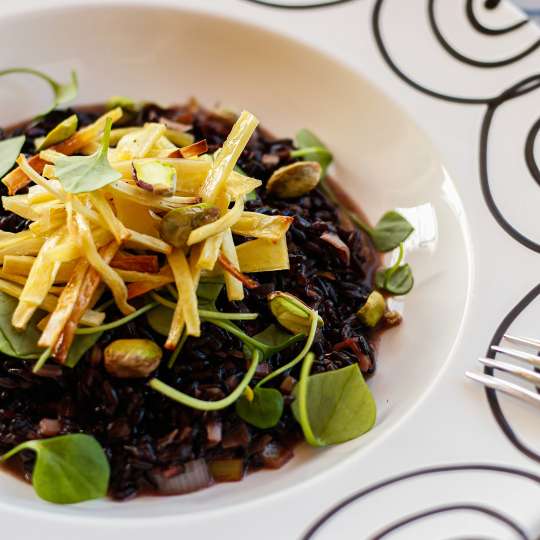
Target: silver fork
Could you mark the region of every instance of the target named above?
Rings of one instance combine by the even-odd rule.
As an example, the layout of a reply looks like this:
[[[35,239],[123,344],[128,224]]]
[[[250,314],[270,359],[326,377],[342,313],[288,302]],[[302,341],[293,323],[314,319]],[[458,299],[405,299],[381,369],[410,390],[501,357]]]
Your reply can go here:
[[[540,407],[540,394],[509,381],[491,375],[467,371],[466,376],[488,387],[502,392]],[[515,376],[520,379],[528,381],[540,387],[540,373],[530,369],[510,363],[488,358],[479,358],[479,362],[485,366],[508,373]],[[522,361],[531,366],[540,368],[540,356],[534,353],[528,352],[522,350],[494,345],[491,350]],[[540,351],[540,340],[531,338],[513,336],[505,333],[504,339],[509,342],[529,347]]]

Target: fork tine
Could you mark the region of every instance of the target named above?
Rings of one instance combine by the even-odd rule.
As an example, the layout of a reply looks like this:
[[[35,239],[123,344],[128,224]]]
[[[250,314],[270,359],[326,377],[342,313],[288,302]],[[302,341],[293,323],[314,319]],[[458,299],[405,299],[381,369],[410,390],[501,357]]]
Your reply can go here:
[[[530,353],[518,350],[494,345],[490,348],[497,352],[499,352],[515,358],[523,360],[527,362],[532,365],[540,367],[540,357],[535,354]]]
[[[509,334],[504,334],[504,339],[511,342],[528,345],[533,347],[540,348],[540,340],[532,338],[525,337],[513,336]]]
[[[540,395],[536,393],[523,388],[511,382],[488,375],[471,372],[466,372],[466,376],[488,387],[502,392],[534,405],[540,406]]]
[[[479,362],[486,366],[512,374],[518,377],[531,382],[536,385],[540,385],[540,374],[533,371],[516,365],[487,358],[479,358]]]

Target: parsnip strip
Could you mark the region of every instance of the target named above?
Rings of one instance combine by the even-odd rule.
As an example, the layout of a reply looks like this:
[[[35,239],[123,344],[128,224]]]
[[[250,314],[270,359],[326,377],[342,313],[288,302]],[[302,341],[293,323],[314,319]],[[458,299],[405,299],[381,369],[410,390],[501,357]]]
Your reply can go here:
[[[228,211],[224,215],[214,222],[202,226],[195,229],[190,233],[187,244],[190,245],[196,244],[205,240],[217,234],[225,232],[239,220],[242,214],[244,207],[244,203],[243,196],[235,201],[233,208]]]
[[[119,269],[117,268],[116,270],[119,276],[127,283],[141,282],[146,283],[154,283],[163,285],[165,280],[163,276],[157,273],[152,274],[150,273]]]
[[[16,161],[21,169],[27,174],[29,178],[37,184],[43,187],[65,204],[68,200],[67,194],[62,190],[56,187],[49,181],[44,178],[30,167],[28,162],[22,153]],[[94,211],[81,204],[77,198],[73,198],[72,201],[74,209],[79,213],[94,223],[106,227],[106,225],[101,217]]]
[[[153,255],[124,255],[119,252],[113,259],[110,264],[114,268],[118,270],[125,270],[148,273],[155,274],[159,273],[159,264],[157,256]]]
[[[56,307],[54,311],[51,315],[43,332],[38,342],[38,346],[43,347],[52,347],[57,341],[75,306],[84,281],[89,268],[89,263],[85,260],[80,260],[75,269],[70,280],[66,285],[60,296]]]
[[[82,318],[87,309],[92,306],[101,284],[101,278],[99,273],[93,268],[89,268],[75,305],[67,322],[54,347],[53,354],[57,361],[61,363],[65,363],[78,326],[79,322],[83,322]],[[100,249],[99,254],[103,259],[105,263],[109,263],[112,259],[118,250],[118,245],[114,242],[110,242],[108,245]],[[104,313],[101,314],[105,317]]]
[[[277,215],[278,216],[267,215],[256,212],[243,212],[242,216],[232,227],[232,232],[239,235],[256,238],[265,238],[271,240],[278,240],[285,235],[294,220],[293,217]]]
[[[250,286],[252,280],[242,275],[238,268],[239,264],[231,231],[230,229],[225,232],[220,255],[218,260],[226,271],[224,275],[227,293],[229,301],[239,301],[244,299],[244,293],[243,284]]]
[[[188,335],[196,336],[200,336],[200,320],[198,312],[198,306],[195,286],[186,256],[180,249],[175,249],[168,257],[168,261],[173,273],[179,297],[177,308],[175,311],[176,319],[173,316],[173,323],[165,347],[170,349],[175,347],[180,336],[178,333],[178,323],[180,318],[177,313],[179,305],[182,309],[182,313]]]
[[[280,240],[274,241],[261,238],[261,239],[252,240],[236,246],[236,251],[238,256],[240,272],[260,272],[286,270],[290,269],[289,262],[287,244],[285,235]]]
[[[108,118],[111,118],[113,123],[122,117],[122,108],[116,108],[106,113],[99,118],[92,124],[83,128],[66,140],[52,147],[51,148],[65,155],[71,155],[97,137],[104,128]],[[15,169],[3,178],[2,181],[8,188],[10,195],[14,194],[23,187],[29,184],[31,179],[27,172],[22,169],[19,163],[19,167]],[[30,157],[29,166],[31,169],[39,174],[42,172],[46,162],[37,155]]]
[[[119,197],[146,207],[159,210],[170,210],[190,204],[196,204],[200,202],[200,197],[196,196],[183,197],[174,195],[166,197],[155,195],[138,187],[129,184],[124,181],[120,180],[106,187],[107,192],[111,193],[115,197]]]
[[[197,263],[197,267],[202,270],[206,270],[210,271],[214,269],[219,255],[224,236],[224,233],[220,233],[206,240],[202,246],[202,251]]]
[[[28,278],[19,274],[13,274],[6,272],[3,269],[0,273],[0,277],[9,281],[23,285],[25,285],[26,282]],[[57,286],[51,286],[48,292],[54,295],[58,295],[62,293],[63,287]]]
[[[18,275],[23,277],[28,275],[36,259],[35,257],[29,256],[7,255],[4,259],[2,268],[2,272],[13,275]],[[69,262],[67,263],[62,263],[56,275],[55,283],[63,283],[68,282],[75,267],[75,262]]]
[[[40,212],[33,208],[28,199],[28,195],[13,195],[8,197],[4,196],[1,199],[4,210],[10,211],[26,219],[33,221],[38,220],[41,216]]]
[[[117,243],[121,243],[129,238],[130,234],[126,228],[114,213],[109,203],[101,192],[96,191],[88,194],[89,198],[96,211],[100,214],[107,225],[109,230],[113,235]]]
[[[143,134],[138,142],[139,146],[139,150],[136,156],[132,157],[139,158],[143,158],[147,156],[160,137],[166,132],[166,128],[163,124],[155,123],[147,123],[144,127]]]
[[[86,310],[83,314],[80,320],[81,324],[89,326],[100,326],[102,323],[106,314],[91,310]],[[0,280],[0,291],[16,298],[19,298],[22,292],[22,287],[14,283],[1,279]],[[58,298],[53,295],[48,294],[42,303],[39,308],[50,313],[55,310]]]
[[[249,112],[243,111],[233,126],[228,136],[214,161],[202,187],[201,192],[204,202],[213,203],[223,188],[237,161],[258,124],[258,120]]]
[[[59,231],[45,241],[41,248],[28,276],[21,293],[18,304],[12,315],[12,324],[15,328],[24,329],[34,313],[42,303],[54,281],[57,272],[60,266],[59,262],[53,259],[49,258],[49,251],[59,243],[64,233]]]
[[[132,313],[135,309],[127,303],[127,289],[122,279],[115,270],[110,267],[99,254],[93,239],[91,230],[85,218],[78,212],[75,217],[79,233],[79,240],[82,252],[92,267],[96,269],[111,291],[119,310],[125,315]]]
[[[172,251],[172,246],[161,240],[145,234],[129,229],[128,230],[130,236],[126,243],[126,247],[132,247],[138,249],[148,249],[159,253],[168,254]]]
[[[173,158],[183,158],[187,159],[197,157],[202,154],[204,154],[208,151],[208,147],[206,139],[204,139],[194,143],[190,145],[179,148],[172,152],[168,157]]]
[[[51,249],[50,257],[62,262],[68,262],[77,259],[83,255],[78,239],[78,232],[74,238],[69,237],[61,244]],[[107,230],[99,228],[92,230],[94,244],[99,248],[109,243],[113,238],[112,234]]]

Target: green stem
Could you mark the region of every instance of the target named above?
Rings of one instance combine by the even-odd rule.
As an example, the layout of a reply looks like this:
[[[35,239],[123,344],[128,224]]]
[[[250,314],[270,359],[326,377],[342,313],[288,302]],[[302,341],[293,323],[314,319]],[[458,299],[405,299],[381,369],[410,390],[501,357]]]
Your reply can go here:
[[[176,287],[175,287],[171,284],[167,284],[166,287],[169,292],[173,297],[173,298],[178,299],[178,293]]]
[[[233,313],[221,312],[210,310],[198,309],[199,315],[206,320],[210,319],[215,320],[223,319],[224,320],[254,320],[258,318],[259,313]],[[150,294],[158,303],[168,308],[173,310],[176,308],[176,304],[154,292]]]
[[[8,452],[0,456],[0,462],[7,460],[19,452],[26,449],[31,449],[37,452],[35,448],[37,441],[33,440],[29,440],[21,443],[8,451]]]
[[[100,326],[95,327],[81,328],[77,329],[75,333],[78,335],[83,335],[106,331],[116,328],[134,319],[156,307],[158,304],[157,302],[153,302],[146,305],[132,313],[122,318]]]
[[[205,319],[220,320],[218,319],[229,320],[255,320],[260,315],[257,313],[235,313],[219,312],[210,310],[198,309],[199,315]]]
[[[180,340],[176,348],[172,354],[168,362],[167,367],[171,369],[174,365],[186,341],[188,337],[188,335],[185,329]]]
[[[313,446],[325,446],[314,434],[309,421],[307,406],[307,394],[310,370],[315,358],[314,354],[310,352],[307,355],[303,363],[298,384],[298,391],[297,395],[299,418],[300,422],[306,441]]]
[[[301,157],[312,154],[320,154],[331,155],[329,151],[325,148],[320,146],[315,146],[311,147],[305,147],[300,149],[294,150],[290,152],[290,157],[295,158]]]
[[[396,262],[392,267],[387,270],[385,277],[385,283],[389,280],[398,269],[403,259],[404,255],[404,250],[403,243],[400,243],[399,248],[399,253],[398,258]]]
[[[45,364],[51,355],[52,349],[53,348],[49,347],[48,348],[44,350],[37,361],[32,370],[33,373],[37,373]]]
[[[177,390],[158,379],[153,379],[147,384],[153,389],[159,392],[167,397],[184,405],[192,408],[205,411],[218,410],[223,409],[234,403],[243,393],[245,389],[249,384],[261,359],[261,351],[255,350],[253,355],[251,364],[243,379],[232,393],[226,397],[217,401],[206,401],[195,398]]]
[[[227,321],[218,319],[203,319],[229,332],[239,338],[244,344],[248,344],[253,348],[262,352],[266,356],[270,355],[272,351],[271,347],[268,346],[243,332],[242,330],[232,323],[227,324]]]
[[[269,374],[258,383],[255,388],[259,388],[264,384],[281,374],[291,369],[300,362],[301,362],[309,351],[313,343],[317,329],[318,323],[318,313],[315,311],[311,311],[310,316],[310,329],[304,346],[298,355],[292,360]]]

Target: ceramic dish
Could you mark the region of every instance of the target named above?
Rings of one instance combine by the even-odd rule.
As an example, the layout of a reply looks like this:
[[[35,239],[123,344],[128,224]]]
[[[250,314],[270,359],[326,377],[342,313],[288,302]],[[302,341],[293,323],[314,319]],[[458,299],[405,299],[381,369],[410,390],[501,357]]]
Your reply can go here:
[[[265,126],[277,134],[293,133],[305,124],[331,145],[335,158],[335,175],[348,193],[374,220],[388,208],[399,208],[417,228],[407,243],[407,260],[415,269],[416,288],[400,305],[407,323],[385,335],[379,354],[379,371],[371,386],[380,410],[374,430],[358,440],[319,452],[303,447],[284,469],[250,476],[239,484],[228,484],[178,498],[141,498],[122,506],[106,501],[56,508],[39,501],[28,486],[5,474],[0,475],[0,510],[13,537],[46,538],[76,530],[80,538],[126,534],[135,539],[188,531],[200,537],[248,538],[248,529],[256,527],[259,538],[299,538],[323,512],[352,492],[367,488],[401,473],[431,465],[482,464],[464,472],[462,485],[450,474],[423,482],[414,476],[410,487],[385,492],[372,506],[349,506],[326,526],[313,532],[314,537],[366,537],[404,515],[466,499],[491,505],[489,494],[521,489],[519,500],[508,501],[507,512],[532,534],[534,510],[525,504],[535,489],[534,465],[509,445],[488,410],[481,389],[465,384],[462,374],[486,348],[495,329],[513,305],[535,284],[533,251],[526,251],[492,217],[481,194],[476,161],[480,122],[489,102],[483,96],[496,96],[516,82],[533,74],[533,53],[500,69],[465,66],[440,46],[425,15],[428,7],[445,23],[444,36],[478,58],[503,58],[537,37],[535,29],[521,27],[521,34],[481,40],[462,11],[442,3],[415,0],[405,9],[397,0],[346,2],[331,7],[295,10],[224,0],[207,7],[187,1],[160,4],[99,2],[93,5],[56,2],[42,12],[29,1],[13,7],[0,18],[2,40],[1,65],[30,65],[58,75],[76,67],[82,80],[77,104],[101,102],[113,93],[178,103],[195,94],[204,103],[218,102],[255,111]],[[521,159],[521,142],[531,125],[530,108],[535,96],[532,91],[509,104],[501,99],[490,140],[489,159],[491,190],[512,228],[534,239],[534,210],[539,195]],[[5,79],[0,87],[3,125],[37,113],[49,96],[16,78]],[[475,10],[495,26],[517,21],[521,16],[504,5],[490,11],[473,1]],[[534,416],[526,407],[500,400],[530,441]],[[496,468],[504,464],[532,471],[526,488],[516,487]],[[475,533],[493,535],[505,530],[481,517],[472,526]],[[513,178],[523,198],[515,205],[506,179]],[[343,29],[334,41],[323,33],[329,23]],[[532,316],[520,323],[522,332],[534,331]],[[486,462],[496,466],[489,475],[477,472]],[[445,515],[446,528],[463,522],[459,513],[456,521]],[[516,252],[530,263],[514,268]],[[483,489],[482,479],[494,489]]]

